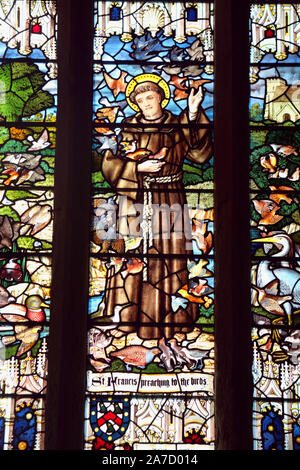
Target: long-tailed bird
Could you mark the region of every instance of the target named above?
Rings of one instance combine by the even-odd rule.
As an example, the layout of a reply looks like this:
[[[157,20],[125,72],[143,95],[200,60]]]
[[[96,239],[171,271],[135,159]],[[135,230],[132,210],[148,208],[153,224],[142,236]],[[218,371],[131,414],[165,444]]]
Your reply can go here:
[[[150,363],[152,362],[155,357],[161,352],[159,348],[154,348],[150,349],[140,345],[133,345],[124,348],[120,350],[116,351],[110,353],[110,356],[118,358],[122,360],[125,364],[126,369],[129,371],[131,370],[133,366],[143,369]]]
[[[34,235],[46,227],[50,222],[52,218],[52,209],[50,205],[41,205],[37,204],[25,211],[21,216],[20,220],[23,225],[20,230],[20,234],[23,235],[26,233],[33,236]]]

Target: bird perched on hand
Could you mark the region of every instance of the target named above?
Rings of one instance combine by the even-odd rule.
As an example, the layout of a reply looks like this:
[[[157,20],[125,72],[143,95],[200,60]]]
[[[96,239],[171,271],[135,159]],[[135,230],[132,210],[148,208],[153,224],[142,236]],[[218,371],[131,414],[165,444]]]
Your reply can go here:
[[[0,322],[5,322],[13,328],[15,334],[2,337],[2,342],[5,346],[20,342],[16,353],[16,358],[31,350],[39,339],[43,326],[41,323],[45,321],[46,318],[45,313],[42,307],[49,307],[49,305],[45,304],[41,297],[34,295],[28,297],[26,300],[25,305],[12,303],[6,306],[0,308]],[[39,323],[36,325],[33,323]]]
[[[124,348],[121,350],[115,351],[110,353],[110,356],[118,358],[122,360],[125,364],[126,370],[130,371],[134,365],[135,366],[142,369],[146,367],[150,363],[152,362],[155,357],[161,352],[158,348],[154,348],[150,349],[140,345],[133,345]]]
[[[47,129],[44,129],[44,130],[41,135],[40,135],[36,141],[34,139],[31,135],[27,137],[27,139],[31,144],[31,146],[26,150],[31,151],[37,151],[42,150],[46,148],[51,145],[51,142],[49,140],[49,134]]]
[[[21,227],[20,232],[21,235],[28,234],[33,236],[47,226],[50,222],[52,218],[52,209],[50,205],[39,205],[37,204],[25,211],[21,216],[20,220],[26,226]]]

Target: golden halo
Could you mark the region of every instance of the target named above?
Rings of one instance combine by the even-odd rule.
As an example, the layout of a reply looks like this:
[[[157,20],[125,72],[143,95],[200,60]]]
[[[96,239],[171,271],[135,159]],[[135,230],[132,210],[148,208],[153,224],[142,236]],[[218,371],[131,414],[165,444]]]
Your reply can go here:
[[[131,108],[137,112],[141,111],[140,110],[137,105],[130,100],[129,96],[134,90],[137,85],[144,82],[152,82],[156,84],[161,87],[164,92],[165,98],[163,99],[161,104],[162,108],[166,107],[169,101],[170,97],[170,91],[168,85],[164,79],[157,75],[153,74],[140,74],[131,80],[128,84],[126,90],[126,99]]]

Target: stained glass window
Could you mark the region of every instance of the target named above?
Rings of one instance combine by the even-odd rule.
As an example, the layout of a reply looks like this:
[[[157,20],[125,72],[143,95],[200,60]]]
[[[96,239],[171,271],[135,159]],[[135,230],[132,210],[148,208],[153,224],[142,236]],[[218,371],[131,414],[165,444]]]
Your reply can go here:
[[[253,324],[252,336],[253,344],[253,378],[254,382],[253,419],[254,448],[268,450],[299,450],[299,423],[300,409],[299,382],[300,366],[299,360],[300,350],[299,315],[300,303],[298,292],[299,286],[299,183],[300,179],[299,140],[300,105],[299,98],[299,80],[300,68],[298,39],[300,4],[261,4],[251,5],[251,54],[250,77],[251,89],[249,105],[251,138],[250,170],[252,261],[251,277]]]
[[[213,384],[214,362],[214,289],[212,125],[213,121],[213,3],[159,2],[121,2],[95,1],[94,66],[94,114],[91,241],[90,246],[90,281],[85,448],[114,450],[133,449],[211,449],[214,445],[214,389]],[[122,15],[118,17],[116,9],[122,6]]]
[[[56,126],[56,103],[57,75],[56,52],[56,1],[4,0],[0,2],[0,203],[0,383],[1,390],[0,405],[0,448],[6,450],[32,450],[43,449],[45,426],[44,413],[47,382],[47,340],[49,329],[52,243],[54,167]]]

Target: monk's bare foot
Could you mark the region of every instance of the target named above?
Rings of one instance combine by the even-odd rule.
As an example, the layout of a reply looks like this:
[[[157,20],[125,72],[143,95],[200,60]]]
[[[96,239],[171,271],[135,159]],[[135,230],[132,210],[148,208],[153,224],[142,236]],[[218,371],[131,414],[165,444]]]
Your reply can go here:
[[[110,330],[110,334],[116,338],[120,338],[126,334],[126,333],[123,332],[116,329],[112,329],[114,330]]]
[[[174,333],[174,338],[179,342],[181,342],[185,340],[186,339],[186,335],[183,333],[176,333],[175,335]]]

